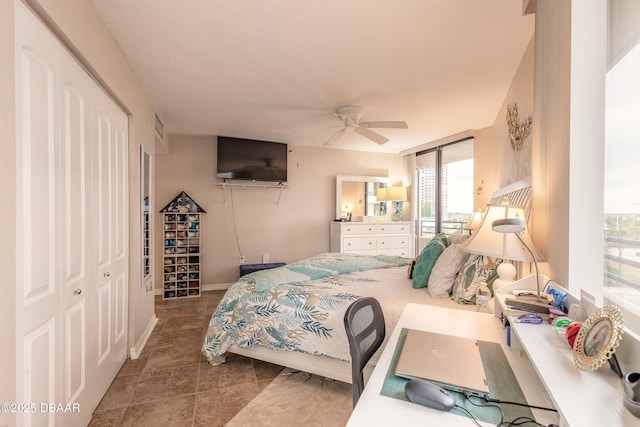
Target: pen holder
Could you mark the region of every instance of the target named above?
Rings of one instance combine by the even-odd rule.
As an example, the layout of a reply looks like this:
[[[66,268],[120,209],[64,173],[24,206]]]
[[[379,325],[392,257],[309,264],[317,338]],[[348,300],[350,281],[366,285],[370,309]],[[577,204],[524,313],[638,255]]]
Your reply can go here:
[[[622,379],[624,405],[635,417],[640,417],[640,372],[628,372]]]

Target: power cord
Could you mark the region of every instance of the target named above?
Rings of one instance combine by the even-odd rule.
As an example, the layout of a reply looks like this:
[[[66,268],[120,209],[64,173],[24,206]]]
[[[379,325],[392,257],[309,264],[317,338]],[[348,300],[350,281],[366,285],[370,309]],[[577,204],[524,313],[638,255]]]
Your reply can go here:
[[[545,425],[537,422],[536,420],[528,417],[519,417],[511,421],[505,422],[503,410],[498,405],[492,404],[481,404],[474,401],[470,398],[475,397],[466,391],[464,394],[468,402],[477,407],[490,407],[497,408],[500,413],[500,422],[495,426],[500,427],[522,426],[520,425],[530,424],[539,427],[559,427],[558,425],[554,424]],[[484,400],[488,402],[495,403],[515,405],[531,408],[556,412],[557,412],[557,409],[525,404],[519,402],[503,401],[496,399],[489,399],[485,398]],[[480,425],[473,415],[465,408],[456,404],[454,408],[464,412],[476,425],[480,426]]]
[[[235,210],[235,206],[233,194],[233,187],[230,187],[231,203],[232,218],[233,220],[234,228],[236,243],[238,248],[239,256],[243,256],[240,246],[240,242],[238,236],[237,226],[236,219]]]
[[[526,404],[518,402],[508,401],[504,401],[496,399],[489,398],[484,400],[488,401],[487,402],[503,404],[515,405],[525,407],[542,410],[556,412],[558,412],[557,409],[533,405]]]
[[[555,424],[550,424],[546,426],[543,424],[539,423],[533,419],[528,417],[519,417],[514,420],[510,422],[505,422],[496,426],[499,427],[505,427],[518,426],[527,424],[531,424],[535,426],[541,427],[560,427]]]
[[[492,404],[480,404],[475,402],[471,399],[472,395],[468,392],[464,392],[464,396],[465,396],[468,402],[475,406],[480,407],[492,407],[497,409],[500,413],[500,421],[498,425],[499,426],[503,425],[504,415],[502,409],[498,405]],[[476,425],[480,425],[473,415],[465,408],[455,405],[454,407],[458,409],[462,409],[471,419]]]
[[[474,417],[471,413],[470,411],[469,411],[465,408],[461,406],[456,404],[455,406],[454,404],[454,408],[459,410],[465,413],[477,426],[482,427]]]

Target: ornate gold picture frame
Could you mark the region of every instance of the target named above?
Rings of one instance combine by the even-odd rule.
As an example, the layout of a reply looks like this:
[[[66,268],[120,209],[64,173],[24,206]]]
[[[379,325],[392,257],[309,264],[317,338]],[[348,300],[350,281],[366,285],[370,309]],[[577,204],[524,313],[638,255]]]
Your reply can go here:
[[[621,312],[616,306],[608,305],[597,310],[591,314],[583,324],[576,338],[573,349],[574,361],[577,368],[583,371],[593,371],[597,369],[611,358],[619,344],[622,337],[623,329],[623,320]]]

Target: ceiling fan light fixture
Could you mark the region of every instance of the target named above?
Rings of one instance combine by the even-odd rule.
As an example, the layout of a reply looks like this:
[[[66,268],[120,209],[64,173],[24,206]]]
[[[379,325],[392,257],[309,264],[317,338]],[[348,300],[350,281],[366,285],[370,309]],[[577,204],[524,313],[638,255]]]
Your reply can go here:
[[[359,123],[364,111],[363,107],[352,105],[337,108],[335,115],[345,124],[343,129],[333,134],[323,145],[334,145],[340,137],[345,133],[348,128],[353,128],[359,134],[381,145],[389,141],[389,139],[369,129],[372,128],[387,128],[408,129],[406,122],[400,121],[372,121]]]

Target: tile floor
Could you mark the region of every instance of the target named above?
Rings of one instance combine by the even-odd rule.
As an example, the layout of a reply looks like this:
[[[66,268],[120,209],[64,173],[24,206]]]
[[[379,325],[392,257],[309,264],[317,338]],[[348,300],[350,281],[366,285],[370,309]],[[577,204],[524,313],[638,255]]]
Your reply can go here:
[[[155,311],[159,320],[140,357],[135,360],[127,360],[100,403],[93,415],[90,427],[105,426],[189,426],[222,426],[232,418],[282,371],[283,367],[240,356],[229,356],[225,364],[218,366],[210,366],[201,355],[201,348],[211,315],[225,291],[203,292],[201,297],[182,300],[165,300],[156,296]]]

